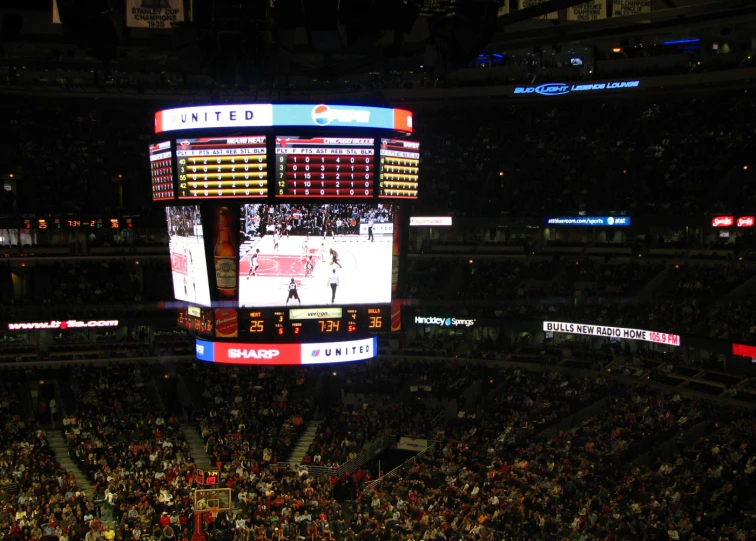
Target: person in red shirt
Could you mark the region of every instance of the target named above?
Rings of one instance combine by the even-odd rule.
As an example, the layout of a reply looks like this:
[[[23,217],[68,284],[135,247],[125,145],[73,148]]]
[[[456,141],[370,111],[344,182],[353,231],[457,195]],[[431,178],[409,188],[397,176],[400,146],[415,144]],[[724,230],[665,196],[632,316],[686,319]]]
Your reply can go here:
[[[159,520],[160,525],[163,529],[164,528],[170,524],[170,518],[167,513],[168,512],[163,512]]]

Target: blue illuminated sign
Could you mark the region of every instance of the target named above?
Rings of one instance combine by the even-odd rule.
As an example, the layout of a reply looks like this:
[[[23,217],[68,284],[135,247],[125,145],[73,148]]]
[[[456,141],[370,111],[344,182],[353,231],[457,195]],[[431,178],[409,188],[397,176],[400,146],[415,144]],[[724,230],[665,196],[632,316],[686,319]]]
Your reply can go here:
[[[631,218],[628,216],[605,216],[601,217],[593,216],[574,216],[572,217],[548,217],[544,219],[545,225],[558,226],[597,226],[620,227],[631,226]]]
[[[514,87],[513,95],[523,95],[536,94],[544,96],[557,96],[580,92],[589,92],[607,90],[627,89],[638,88],[640,84],[639,80],[633,81],[625,81],[590,83],[572,84],[562,83],[546,83],[536,86]]]

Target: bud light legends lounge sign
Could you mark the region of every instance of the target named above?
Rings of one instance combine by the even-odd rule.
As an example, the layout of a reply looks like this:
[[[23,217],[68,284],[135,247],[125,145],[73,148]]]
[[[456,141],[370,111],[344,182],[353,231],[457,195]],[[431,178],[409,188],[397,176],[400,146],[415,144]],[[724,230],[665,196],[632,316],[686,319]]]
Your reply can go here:
[[[514,87],[513,95],[529,95],[536,94],[544,96],[558,96],[577,93],[602,91],[626,89],[636,89],[641,85],[638,79],[633,81],[596,82],[590,83],[571,84],[563,83],[546,83],[536,86]]]

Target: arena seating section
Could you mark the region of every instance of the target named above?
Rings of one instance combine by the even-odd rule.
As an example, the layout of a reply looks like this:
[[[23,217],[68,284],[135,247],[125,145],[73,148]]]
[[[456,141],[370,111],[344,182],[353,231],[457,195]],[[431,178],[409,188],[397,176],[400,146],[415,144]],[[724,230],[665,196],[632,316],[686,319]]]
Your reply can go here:
[[[0,392],[0,525],[7,541],[190,540],[197,465],[186,434],[198,431],[211,465],[219,466],[222,484],[234,490],[234,510],[205,525],[211,540],[385,539],[400,540],[662,539],[693,541],[755,538],[756,421],[748,403],[756,402],[753,380],[723,370],[719,362],[615,345],[588,351],[580,340],[557,347],[491,338],[464,343],[449,336],[396,338],[393,356],[339,368],[233,367],[193,363],[189,334],[173,329],[146,335],[56,338],[42,360],[69,361],[54,373],[64,399],[62,426],[35,419],[28,385],[41,377],[31,363],[23,373],[4,369]],[[417,111],[418,138],[423,142],[423,186],[417,212],[451,208],[461,216],[542,216],[625,210],[637,215],[707,216],[715,212],[755,214],[752,153],[756,106],[749,94],[735,93],[652,102],[572,103],[568,106],[481,104],[456,112],[430,105]],[[471,317],[540,321],[546,319],[637,327],[756,344],[756,305],[749,296],[732,294],[755,278],[753,234],[715,251],[697,240],[631,239],[616,244],[623,252],[591,255],[565,241],[551,246],[578,250],[540,254],[525,241],[488,242],[472,225],[465,239],[424,245],[409,255],[404,297],[466,312]],[[2,104],[2,161],[23,175],[16,198],[0,191],[0,212],[108,212],[117,209],[120,185],[129,211],[155,217],[142,183],[147,176],[146,136],[154,104],[35,103],[17,98]],[[34,314],[41,304],[52,315],[106,314],[116,305],[125,313],[152,314],[171,288],[167,257],[137,264],[107,255],[103,259],[34,266],[36,288],[23,294],[9,286],[10,274],[0,277],[0,309],[11,318]],[[382,436],[428,440],[428,449],[380,479],[376,460],[345,470],[345,463]],[[155,377],[164,371],[179,374],[198,398],[180,413],[169,414],[154,396]],[[64,435],[70,457],[94,488],[96,506],[58,462],[46,439],[52,429]],[[38,345],[3,337],[0,352],[2,362],[40,361]],[[301,466],[287,461],[310,422],[318,427]],[[341,396],[323,396],[326,378],[339,379]],[[145,232],[132,251],[161,240]],[[130,359],[147,355],[158,361],[128,365]],[[674,256],[653,254],[658,247],[672,250]]]

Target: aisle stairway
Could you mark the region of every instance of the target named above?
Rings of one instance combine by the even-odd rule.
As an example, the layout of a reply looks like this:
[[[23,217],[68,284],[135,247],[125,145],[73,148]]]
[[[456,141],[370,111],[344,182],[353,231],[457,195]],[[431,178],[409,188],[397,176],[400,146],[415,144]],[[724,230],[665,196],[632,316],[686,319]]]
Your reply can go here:
[[[50,448],[54,453],[58,461],[63,468],[73,473],[79,487],[83,491],[90,502],[94,502],[94,489],[82,471],[78,467],[70,457],[65,439],[61,433],[55,429],[46,433]]]
[[[212,469],[211,459],[206,450],[204,441],[198,430],[193,426],[185,426],[183,427],[185,437],[189,447],[192,458],[193,458],[197,468],[203,470],[208,470]]]
[[[314,421],[310,421],[301,437],[299,438],[288,459],[289,464],[301,464],[302,460],[305,456],[312,442],[314,441],[319,423],[319,421],[312,420]]]

